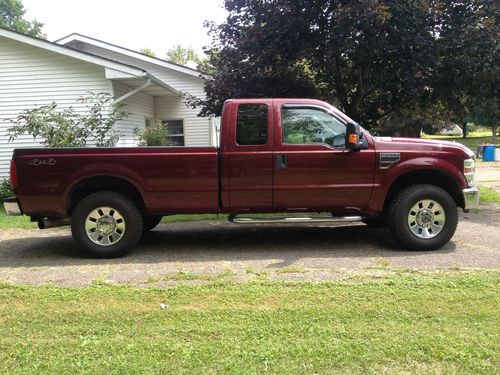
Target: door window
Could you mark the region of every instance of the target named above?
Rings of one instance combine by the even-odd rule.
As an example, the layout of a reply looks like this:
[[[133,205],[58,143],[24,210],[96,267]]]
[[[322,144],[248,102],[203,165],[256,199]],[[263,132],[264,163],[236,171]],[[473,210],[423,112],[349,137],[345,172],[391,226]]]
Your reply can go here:
[[[267,143],[268,139],[268,106],[265,104],[240,104],[238,107],[237,116],[236,141],[238,145],[263,145]]]
[[[289,108],[283,107],[281,112],[283,135],[283,143],[300,144],[323,143],[334,147],[345,148],[345,140],[346,126],[339,120],[330,114],[320,109],[312,108]]]

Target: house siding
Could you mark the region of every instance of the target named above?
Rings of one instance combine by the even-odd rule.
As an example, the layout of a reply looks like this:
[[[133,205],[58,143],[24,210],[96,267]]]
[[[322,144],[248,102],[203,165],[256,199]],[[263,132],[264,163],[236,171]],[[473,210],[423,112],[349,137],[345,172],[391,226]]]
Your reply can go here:
[[[154,101],[153,97],[142,92],[138,92],[122,101],[121,103],[125,105],[124,110],[128,112],[129,116],[122,120],[116,122],[115,127],[119,134],[119,140],[117,146],[125,147],[128,146],[137,146],[137,138],[134,134],[134,130],[137,128],[142,129],[145,127],[145,119],[150,118],[154,121]],[[117,98],[133,90],[121,83],[114,81],[113,84],[114,97]]]
[[[83,111],[83,106],[74,100],[91,92],[103,92],[113,94],[111,81],[105,78],[104,68],[96,65],[8,39],[0,36],[0,178],[8,177],[9,163],[14,148],[31,147],[38,147],[41,143],[30,136],[20,136],[12,143],[8,142],[7,129],[12,125],[10,121],[16,118],[24,110],[55,102],[62,107],[72,107],[77,111]]]
[[[204,79],[200,77],[191,76],[165,67],[123,54],[88,44],[84,43],[77,45],[72,45],[79,50],[144,69],[167,84],[182,92],[187,92],[200,98],[205,98],[204,85]],[[210,117],[198,117],[199,109],[194,109],[187,107],[184,103],[184,99],[180,97],[164,96],[166,97],[155,97],[156,112],[155,119],[184,119],[185,146],[208,146],[213,143],[211,134],[212,130]]]

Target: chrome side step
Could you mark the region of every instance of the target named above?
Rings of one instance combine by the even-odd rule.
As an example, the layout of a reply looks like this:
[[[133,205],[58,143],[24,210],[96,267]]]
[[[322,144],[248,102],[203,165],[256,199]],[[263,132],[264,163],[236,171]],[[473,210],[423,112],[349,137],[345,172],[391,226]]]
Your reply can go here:
[[[227,219],[231,222],[239,224],[246,224],[269,223],[336,223],[351,222],[355,222],[363,220],[363,216],[347,216],[337,217],[329,216],[307,217],[267,217],[261,218],[239,217],[235,215],[230,215]]]

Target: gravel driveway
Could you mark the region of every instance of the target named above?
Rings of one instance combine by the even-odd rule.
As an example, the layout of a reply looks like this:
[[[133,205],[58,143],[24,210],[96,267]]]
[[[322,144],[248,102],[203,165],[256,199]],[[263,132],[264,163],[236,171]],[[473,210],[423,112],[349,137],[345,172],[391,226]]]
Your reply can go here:
[[[147,234],[134,252],[125,258],[109,260],[84,259],[80,256],[67,228],[58,228],[41,231],[37,230],[6,229],[0,230],[0,281],[17,283],[85,286],[94,282],[125,283],[136,285],[173,285],[180,282],[195,283],[221,278],[242,281],[257,278],[296,280],[318,280],[337,279],[360,273],[386,274],[401,269],[439,270],[452,271],[462,268],[477,268],[500,269],[500,205],[488,205],[479,210],[462,215],[458,229],[452,241],[440,250],[431,252],[413,252],[400,249],[395,245],[386,229],[374,229],[361,225],[334,226],[261,225],[244,226],[220,222],[205,222],[162,224],[154,231]]]

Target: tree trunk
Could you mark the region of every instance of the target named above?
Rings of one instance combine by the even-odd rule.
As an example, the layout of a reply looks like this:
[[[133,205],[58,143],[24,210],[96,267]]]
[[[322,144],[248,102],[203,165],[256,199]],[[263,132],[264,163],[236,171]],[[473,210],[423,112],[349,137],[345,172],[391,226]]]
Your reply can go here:
[[[463,137],[464,139],[467,138],[467,121],[463,121],[462,127],[463,133]]]
[[[492,130],[492,143],[495,144],[496,144],[497,138],[497,127],[498,127],[497,125],[493,125]]]

